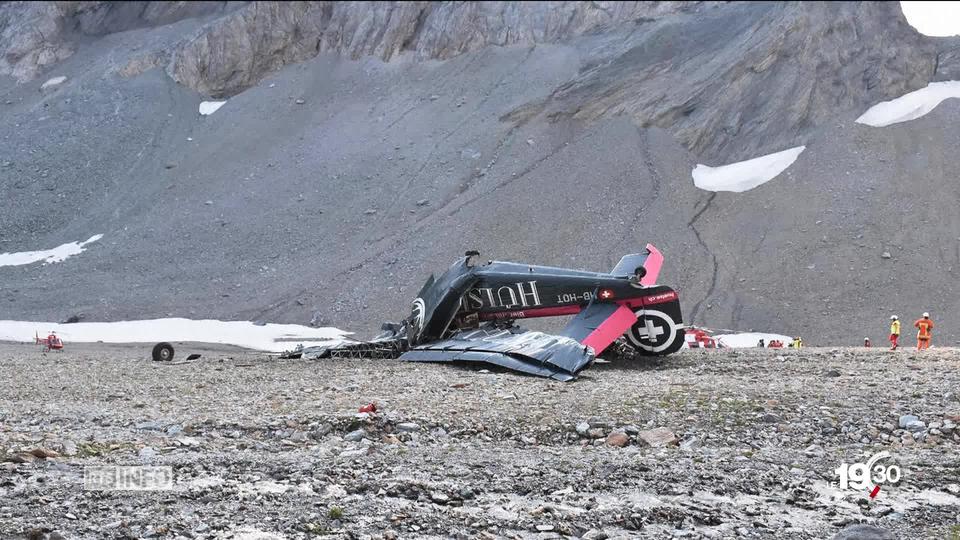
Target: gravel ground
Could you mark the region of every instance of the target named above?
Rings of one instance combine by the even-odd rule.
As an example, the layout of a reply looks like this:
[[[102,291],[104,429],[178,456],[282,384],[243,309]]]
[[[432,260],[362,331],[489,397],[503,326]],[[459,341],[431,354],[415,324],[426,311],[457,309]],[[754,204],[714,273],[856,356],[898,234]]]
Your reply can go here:
[[[759,538],[827,538],[855,523],[870,523],[903,538],[943,538],[960,533],[960,431],[952,427],[960,421],[960,352],[954,349],[893,353],[880,349],[807,349],[803,351],[688,351],[656,364],[614,362],[590,367],[576,383],[561,383],[472,367],[355,360],[306,361],[277,359],[260,353],[194,344],[178,345],[178,358],[201,351],[200,360],[161,366],[147,360],[149,346],[69,345],[65,353],[43,355],[32,345],[0,344],[0,455],[0,538],[303,538],[326,535],[337,538],[496,538],[616,537]],[[83,468],[95,465],[172,465],[172,491],[84,491]],[[898,485],[885,484],[873,501],[865,490],[839,490],[835,471],[841,462],[858,463],[883,449],[904,472]],[[379,408],[373,415],[357,412],[371,401]]]

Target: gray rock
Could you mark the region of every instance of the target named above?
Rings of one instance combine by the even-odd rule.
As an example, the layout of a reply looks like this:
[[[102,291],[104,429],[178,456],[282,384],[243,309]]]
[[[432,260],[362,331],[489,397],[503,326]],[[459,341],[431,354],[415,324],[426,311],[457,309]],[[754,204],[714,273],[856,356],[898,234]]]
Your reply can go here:
[[[656,448],[671,446],[676,445],[678,441],[674,433],[665,427],[659,427],[651,430],[640,431],[637,436],[638,440],[644,445]]]
[[[679,448],[684,451],[690,451],[701,446],[698,437],[689,437],[684,439],[679,442]]]
[[[918,421],[919,419],[918,417],[911,415],[902,415],[899,419],[899,427],[904,430],[910,423]]]
[[[825,453],[822,447],[816,444],[813,444],[804,449],[804,453],[809,456],[823,456]]]
[[[166,423],[158,421],[144,421],[146,422],[141,422],[135,425],[135,428],[139,430],[162,431],[166,427]]]
[[[144,446],[146,447],[141,448],[138,454],[139,459],[143,461],[149,461],[153,459],[158,455],[155,449],[149,446]]]
[[[584,540],[607,540],[609,537],[607,533],[600,529],[590,529],[580,537]]]
[[[909,431],[914,432],[918,432],[922,431],[926,428],[926,424],[923,422],[918,420],[914,420],[907,423],[905,427]]]
[[[581,436],[587,436],[591,425],[587,422],[579,422],[575,427],[576,432]]]
[[[350,459],[360,457],[367,455],[368,451],[362,448],[360,449],[348,450],[340,452],[339,457]]]
[[[358,429],[348,433],[342,438],[347,441],[354,442],[358,442],[366,437],[366,432],[362,429]]]
[[[892,258],[892,257],[891,253],[885,251],[885,252],[882,253],[881,256],[883,259],[888,259]]]
[[[74,456],[78,453],[78,448],[76,444],[72,441],[68,440],[63,440],[65,441],[61,441],[61,451],[63,455],[68,456]]]
[[[897,537],[892,533],[883,529],[871,525],[859,524],[848,526],[833,536],[831,540],[897,540]]]
[[[625,433],[621,431],[614,431],[609,434],[606,438],[606,444],[610,446],[617,447],[623,447],[629,444],[629,436]]]
[[[774,414],[770,413],[767,413],[761,416],[761,421],[767,423],[779,423],[783,422],[782,418]]]
[[[420,426],[413,422],[404,422],[396,425],[397,431],[402,432],[415,432],[420,430]]]

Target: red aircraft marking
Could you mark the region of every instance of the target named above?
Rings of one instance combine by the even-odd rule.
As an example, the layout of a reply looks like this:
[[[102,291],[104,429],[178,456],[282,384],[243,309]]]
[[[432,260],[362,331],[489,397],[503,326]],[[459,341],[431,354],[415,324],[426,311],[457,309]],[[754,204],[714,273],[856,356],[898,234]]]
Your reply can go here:
[[[597,355],[599,354],[637,322],[637,318],[632,309],[622,305],[580,343],[592,347]]]
[[[646,247],[649,254],[643,265],[646,272],[644,276],[640,281],[640,284],[644,286],[650,286],[655,284],[662,266],[664,259],[663,255],[653,245],[648,243]]]

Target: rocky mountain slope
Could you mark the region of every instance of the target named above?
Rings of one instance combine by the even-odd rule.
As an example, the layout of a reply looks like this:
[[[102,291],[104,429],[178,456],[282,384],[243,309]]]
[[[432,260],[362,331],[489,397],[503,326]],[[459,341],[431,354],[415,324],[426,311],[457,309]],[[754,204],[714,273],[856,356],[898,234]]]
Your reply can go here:
[[[56,265],[0,267],[0,318],[58,320],[80,312],[89,320],[175,315],[328,324],[365,332],[382,320],[400,318],[428,272],[442,268],[466,249],[479,248],[486,256],[602,270],[650,240],[667,254],[664,281],[679,288],[690,322],[718,327],[802,333],[809,341],[858,343],[866,333],[880,340],[889,312],[949,314],[960,308],[955,282],[960,271],[960,224],[954,210],[960,194],[956,179],[959,108],[948,101],[920,120],[880,129],[852,123],[869,106],[937,81],[960,77],[960,42],[922,37],[908,26],[894,3],[506,3],[27,3],[0,4],[0,252],[36,250],[104,234],[88,251]],[[747,193],[709,193],[694,188],[689,172],[697,162],[719,165],[802,144],[808,148],[782,177]],[[228,99],[212,117],[196,114],[201,99]],[[940,337],[960,339],[960,328],[944,320]],[[66,82],[41,90],[43,82],[60,75]]]

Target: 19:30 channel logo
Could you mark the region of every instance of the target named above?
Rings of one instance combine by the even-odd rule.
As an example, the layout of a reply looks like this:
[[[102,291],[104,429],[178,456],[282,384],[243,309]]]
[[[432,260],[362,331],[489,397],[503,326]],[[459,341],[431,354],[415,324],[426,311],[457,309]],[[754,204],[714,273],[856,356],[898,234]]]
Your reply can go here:
[[[882,484],[897,484],[903,476],[900,467],[896,465],[885,466],[877,462],[891,457],[888,451],[882,451],[872,456],[866,463],[859,463],[851,464],[843,463],[834,471],[839,477],[839,489],[870,490],[870,498],[874,498],[879,492]]]

